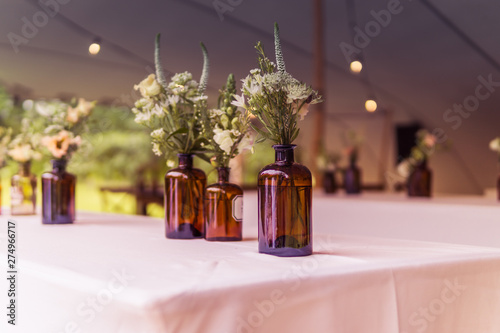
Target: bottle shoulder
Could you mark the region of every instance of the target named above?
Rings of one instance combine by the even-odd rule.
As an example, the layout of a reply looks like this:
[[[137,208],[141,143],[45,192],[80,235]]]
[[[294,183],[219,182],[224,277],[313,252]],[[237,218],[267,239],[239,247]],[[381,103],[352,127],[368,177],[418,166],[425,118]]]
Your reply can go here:
[[[232,183],[216,183],[209,185],[206,189],[207,193],[216,193],[220,192],[229,193],[236,195],[243,195],[243,191],[240,186],[237,185]]]
[[[258,181],[259,185],[269,185],[269,182],[275,183],[280,186],[312,186],[312,176],[310,170],[305,166],[298,163],[287,164],[273,163],[263,168],[259,173],[258,177]]]
[[[68,172],[56,173],[52,171],[47,171],[49,172],[45,172],[41,175],[42,181],[43,179],[52,180],[76,180],[76,176]]]
[[[206,176],[203,170],[195,168],[175,168],[166,172],[165,177],[166,178],[182,178],[193,177],[198,180],[206,180]]]

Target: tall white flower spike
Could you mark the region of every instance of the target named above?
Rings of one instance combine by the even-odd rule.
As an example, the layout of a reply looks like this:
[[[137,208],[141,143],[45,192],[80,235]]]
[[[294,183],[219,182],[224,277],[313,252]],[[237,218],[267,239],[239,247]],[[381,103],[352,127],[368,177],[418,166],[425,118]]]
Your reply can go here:
[[[278,72],[281,74],[283,74],[286,72],[285,65],[282,52],[280,38],[279,31],[279,27],[277,23],[275,23],[274,28],[274,33],[275,53]]]
[[[199,87],[199,91],[200,93],[204,93],[208,83],[209,69],[209,59],[207,50],[204,44],[200,43],[202,49],[203,57],[203,68],[202,73],[200,79]]]
[[[161,34],[159,32],[156,36],[155,41],[155,47],[154,56],[155,64],[156,78],[157,80],[166,91],[167,89],[167,83],[164,74],[163,68],[161,64],[160,53],[160,38]]]

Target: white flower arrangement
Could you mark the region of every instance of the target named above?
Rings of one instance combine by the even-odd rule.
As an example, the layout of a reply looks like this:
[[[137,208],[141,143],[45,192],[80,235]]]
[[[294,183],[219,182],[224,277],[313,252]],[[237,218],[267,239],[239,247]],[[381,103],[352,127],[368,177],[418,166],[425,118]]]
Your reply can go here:
[[[199,83],[192,79],[192,73],[186,72],[175,74],[168,84],[164,76],[160,61],[160,34],[157,34],[155,42],[155,58],[156,74],[151,74],[133,88],[140,91],[142,98],[136,101],[135,106],[132,111],[135,115],[135,122],[151,128],[152,151],[157,155],[165,154],[167,158],[172,158],[174,154],[198,154],[199,157],[204,158],[202,154],[205,150],[206,139],[204,135],[202,124],[207,115],[207,97],[204,93],[208,79],[208,56],[205,46],[201,44],[204,62],[203,71]]]
[[[212,148],[212,156],[210,160],[213,166],[218,167],[228,167],[230,160],[243,151],[252,148],[253,144],[253,137],[250,131],[250,120],[247,112],[243,108],[238,108],[233,104],[239,96],[235,95],[236,89],[234,75],[230,74],[225,85],[221,91],[218,108],[209,110],[209,116],[205,125],[206,135],[210,144],[207,148]]]
[[[46,101],[37,101],[29,105],[42,117],[44,130],[41,138],[34,133],[33,138],[40,141],[41,145],[45,147],[53,158],[58,159],[69,159],[72,155],[80,146],[82,142],[81,135],[88,130],[86,123],[96,105],[96,101],[90,102],[80,97],[77,103],[72,103],[68,104],[58,100]],[[19,159],[27,152],[20,147],[12,153]]]
[[[397,167],[397,171],[399,175],[407,179],[413,171],[416,166],[425,161],[428,160],[433,153],[438,150],[445,148],[445,146],[439,143],[436,137],[428,131],[423,129],[416,132],[416,145],[412,149],[409,157],[401,161]]]
[[[7,155],[13,160],[20,163],[24,163],[29,162],[33,160],[37,160],[41,159],[42,155],[39,151],[40,147],[40,134],[36,132],[32,124],[34,123],[27,118],[23,118],[21,125],[21,132],[10,142],[8,152],[7,150]]]
[[[249,75],[243,80],[242,95],[236,97],[232,104],[243,108],[254,115],[264,127],[262,128],[253,127],[264,139],[268,139],[278,144],[291,144],[299,134],[297,123],[298,117],[301,121],[307,113],[309,105],[321,102],[320,95],[309,86],[296,79],[286,71],[281,49],[278,26],[275,22],[274,32],[275,44],[276,65],[267,58],[260,42],[257,43],[256,48],[259,56],[258,60],[260,68],[251,70]]]

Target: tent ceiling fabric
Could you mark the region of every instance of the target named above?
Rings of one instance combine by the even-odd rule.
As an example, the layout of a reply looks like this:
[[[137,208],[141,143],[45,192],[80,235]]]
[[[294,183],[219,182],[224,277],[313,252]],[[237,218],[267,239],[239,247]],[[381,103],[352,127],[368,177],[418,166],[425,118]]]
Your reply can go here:
[[[70,27],[58,18],[58,13],[42,24],[15,53],[8,38],[14,34],[21,36],[26,20],[32,22],[40,9],[33,0],[3,0],[0,4],[0,81],[12,90],[29,95],[24,87],[29,88],[32,97],[54,97],[63,94],[110,101],[129,101],[133,86],[151,72],[154,36],[161,31],[164,68],[172,72],[188,70],[197,78],[201,74],[202,58],[199,42],[204,41],[210,54],[211,70],[208,93],[214,95],[231,71],[240,79],[256,66],[255,42],[261,40],[268,52],[272,53],[272,26],[275,21],[279,22],[284,43],[284,55],[288,70],[301,79],[312,83],[312,1],[218,0],[148,1],[40,0],[96,35],[87,35]],[[499,86],[492,86],[490,92],[456,129],[442,117],[446,111],[474,96],[482,78],[500,83],[500,73],[466,44],[418,0],[362,1],[355,1],[358,24],[362,31],[371,22],[376,22],[374,14],[394,8],[399,12],[390,16],[390,22],[384,24],[363,49],[367,71],[380,107],[392,110],[396,121],[419,120],[431,129],[442,128],[453,142],[454,148],[450,152],[434,156],[436,189],[465,193],[480,192],[484,188],[494,186],[496,156],[487,149],[488,140],[500,134],[498,108],[500,97]],[[362,113],[368,90],[358,78],[348,72],[348,64],[339,45],[343,42],[353,44],[348,26],[345,1],[324,1],[326,59],[329,65],[326,70],[327,90],[325,94],[327,112],[331,114]],[[495,37],[500,30],[500,2],[469,0],[456,1],[433,0],[432,4],[442,12],[488,53],[496,59],[500,51],[500,46]],[[93,57],[88,54],[88,48],[94,36],[103,37],[101,52]],[[127,56],[106,45],[106,41],[110,41],[136,54],[142,61]],[[226,11],[221,14],[213,7],[216,3],[225,5]],[[460,160],[465,162],[464,167],[459,167]]]

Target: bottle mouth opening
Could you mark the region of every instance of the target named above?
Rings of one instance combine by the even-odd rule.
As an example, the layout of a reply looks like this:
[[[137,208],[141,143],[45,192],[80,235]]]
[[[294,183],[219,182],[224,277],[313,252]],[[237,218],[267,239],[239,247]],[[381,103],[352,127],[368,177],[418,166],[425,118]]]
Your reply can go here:
[[[273,145],[272,147],[276,150],[283,150],[294,149],[298,146],[294,144],[288,144],[286,145]]]

